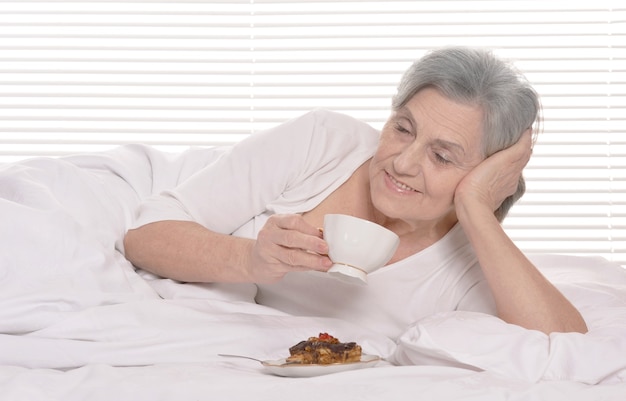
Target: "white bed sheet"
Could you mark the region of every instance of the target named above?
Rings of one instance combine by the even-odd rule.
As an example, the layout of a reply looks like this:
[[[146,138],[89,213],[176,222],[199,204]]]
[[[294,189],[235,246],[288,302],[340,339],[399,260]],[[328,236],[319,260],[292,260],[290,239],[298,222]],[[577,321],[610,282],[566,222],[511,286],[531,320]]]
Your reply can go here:
[[[321,317],[309,318],[291,316],[253,302],[254,286],[198,285],[183,284],[135,271],[115,248],[141,198],[179,181],[203,164],[205,149],[183,155],[166,155],[142,146],[126,146],[111,152],[60,159],[37,159],[0,168],[0,398],[10,400],[178,400],[182,399],[267,400],[297,399],[302,400],[388,399],[487,400],[515,399],[626,400],[626,279],[624,269],[601,259],[551,255],[533,255],[535,262],[581,310],[591,329],[587,335],[569,334],[545,335],[506,324],[492,316],[451,311],[414,323],[397,344],[382,335],[343,321]],[[288,347],[301,339],[326,331],[342,339],[360,342],[365,352],[386,358],[373,368],[303,379],[270,376],[257,362],[219,357],[218,353],[244,354],[263,359],[284,358]]]

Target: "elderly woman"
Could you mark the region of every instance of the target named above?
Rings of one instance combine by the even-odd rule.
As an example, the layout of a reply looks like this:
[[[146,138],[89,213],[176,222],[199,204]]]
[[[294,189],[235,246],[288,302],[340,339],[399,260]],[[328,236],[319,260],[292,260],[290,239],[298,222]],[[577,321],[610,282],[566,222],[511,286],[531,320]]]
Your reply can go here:
[[[500,224],[510,207],[525,191],[521,174],[532,152],[532,126],[538,121],[539,105],[536,93],[518,73],[487,51],[464,48],[446,48],[431,52],[411,66],[403,76],[393,101],[391,114],[381,132],[345,115],[317,110],[275,128],[253,135],[222,153],[214,161],[177,187],[147,199],[141,207],[135,224],[124,239],[125,255],[134,265],[164,277],[189,282],[228,283],[256,283],[256,302],[296,315],[337,317],[361,324],[396,338],[411,324],[434,313],[455,310],[469,310],[495,314],[506,322],[545,332],[587,331],[584,320],[570,302],[541,274],[506,235]],[[327,256],[328,247],[319,230],[327,213],[345,213],[375,222],[397,233],[401,243],[389,264],[370,275],[367,286],[350,285],[323,274],[333,265]]]

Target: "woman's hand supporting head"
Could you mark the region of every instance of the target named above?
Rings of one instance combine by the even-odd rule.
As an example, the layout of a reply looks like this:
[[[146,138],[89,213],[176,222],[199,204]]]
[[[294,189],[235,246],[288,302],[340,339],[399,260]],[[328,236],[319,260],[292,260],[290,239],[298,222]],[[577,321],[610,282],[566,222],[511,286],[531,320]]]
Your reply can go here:
[[[532,135],[531,130],[526,130],[521,136],[518,142],[508,148],[495,153],[487,158],[471,170],[458,185],[455,192],[455,206],[458,214],[466,212],[468,208],[476,206],[487,208],[495,212],[501,205],[503,201],[514,194],[518,189],[523,169],[527,164],[532,153]]]

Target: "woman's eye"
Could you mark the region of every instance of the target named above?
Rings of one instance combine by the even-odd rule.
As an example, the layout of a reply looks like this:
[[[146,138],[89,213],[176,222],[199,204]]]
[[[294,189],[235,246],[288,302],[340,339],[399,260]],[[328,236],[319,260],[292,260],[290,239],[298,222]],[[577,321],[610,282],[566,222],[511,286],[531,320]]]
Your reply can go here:
[[[399,123],[396,123],[395,126],[396,131],[406,134],[410,134],[411,132]]]
[[[434,152],[434,156],[436,161],[441,164],[448,164],[452,162],[444,155],[440,153],[436,152]]]

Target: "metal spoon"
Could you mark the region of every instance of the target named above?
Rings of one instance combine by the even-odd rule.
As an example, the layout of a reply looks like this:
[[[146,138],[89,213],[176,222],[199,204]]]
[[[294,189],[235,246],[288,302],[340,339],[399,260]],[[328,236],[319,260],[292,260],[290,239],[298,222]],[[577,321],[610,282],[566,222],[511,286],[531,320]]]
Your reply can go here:
[[[219,353],[218,356],[224,357],[228,357],[246,359],[255,361],[260,363],[264,365],[266,365],[272,361],[266,361],[258,359],[253,357],[241,355],[231,354],[225,354]],[[280,366],[287,365],[295,364],[299,364],[299,362],[295,361],[286,361],[282,363],[281,362]]]
[[[221,354],[221,353],[217,356],[226,357],[239,358],[252,360],[255,361],[262,363],[265,361],[253,357],[241,355],[229,354]]]

